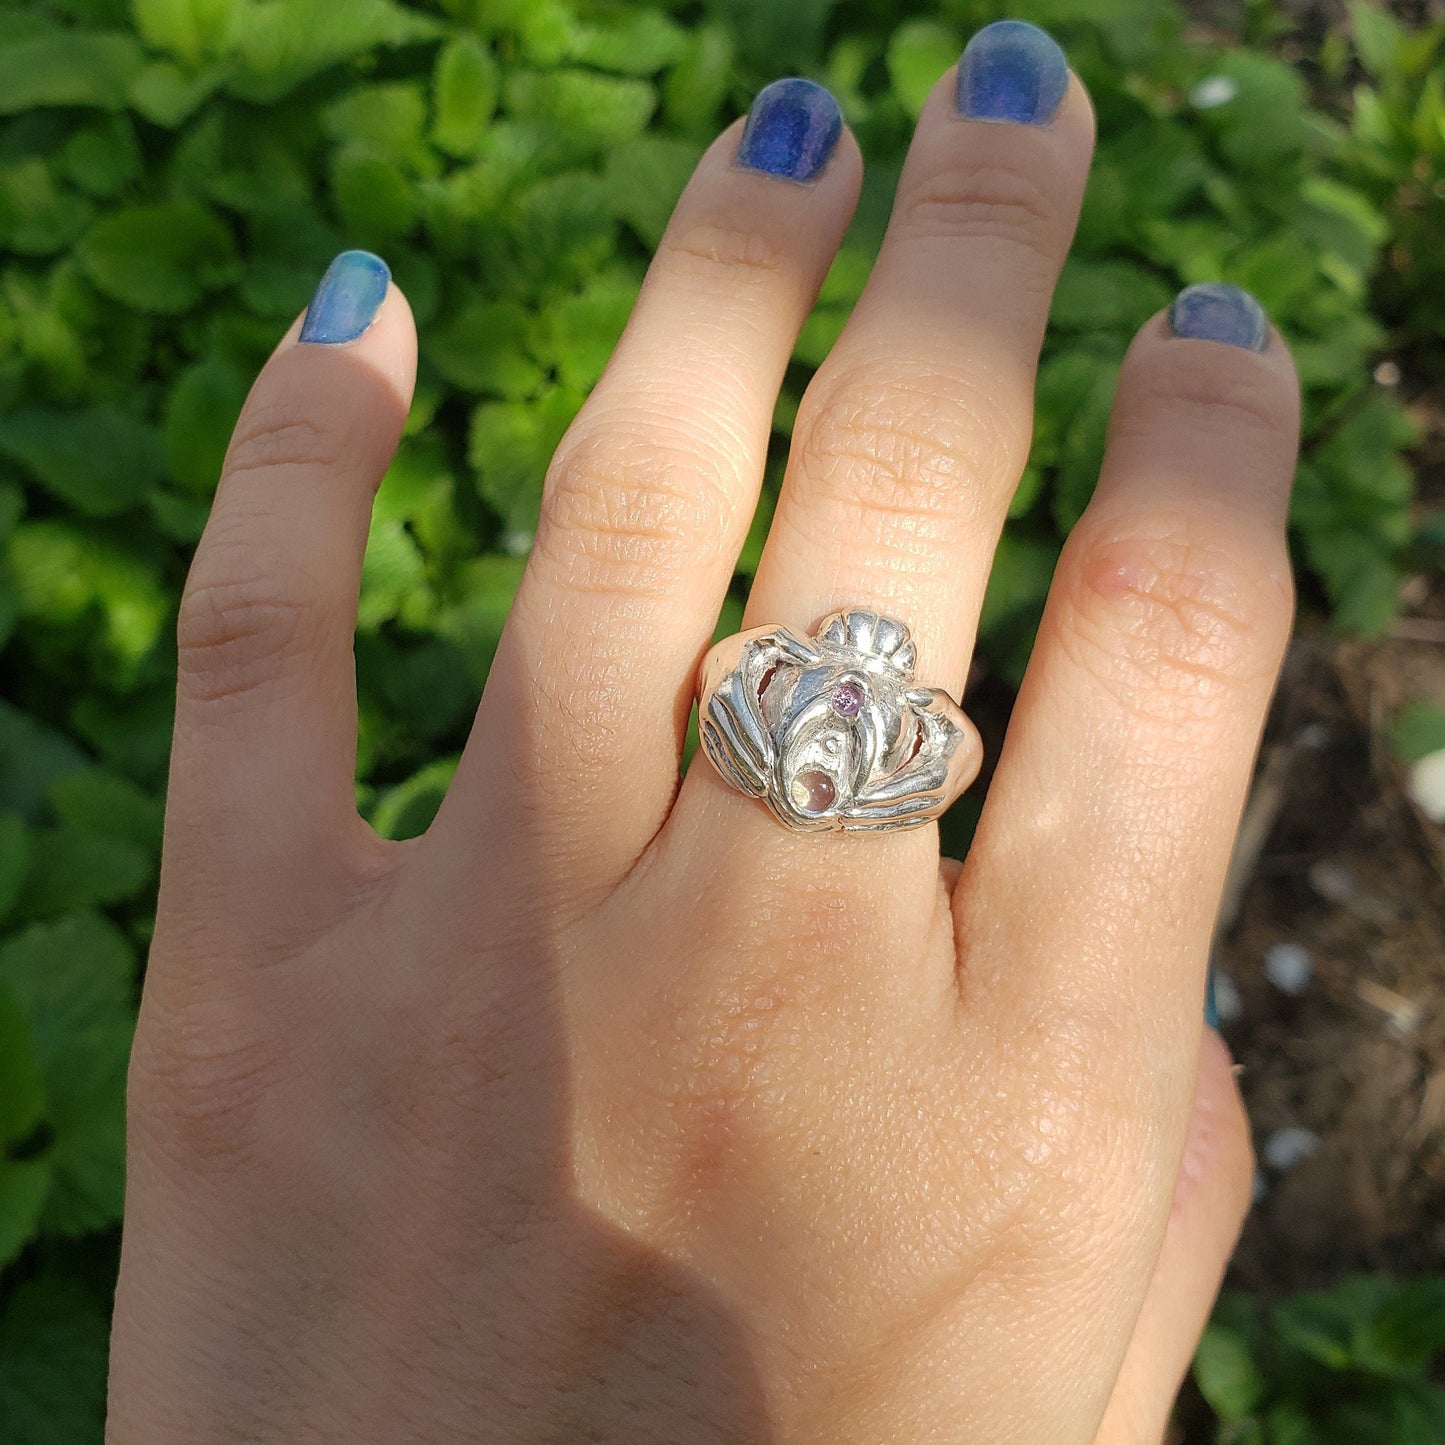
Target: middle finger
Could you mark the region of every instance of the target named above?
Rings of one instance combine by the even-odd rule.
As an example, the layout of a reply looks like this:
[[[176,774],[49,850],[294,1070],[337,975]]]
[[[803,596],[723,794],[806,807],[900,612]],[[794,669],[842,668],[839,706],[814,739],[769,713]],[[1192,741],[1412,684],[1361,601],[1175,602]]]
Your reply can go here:
[[[749,598],[745,627],[779,623],[806,631],[836,607],[867,606],[909,624],[917,643],[919,682],[961,691],[993,550],[1028,453],[1035,371],[1054,285],[1075,228],[1093,142],[1092,107],[1055,41],[1024,22],[1000,21],[980,31],[926,102],[900,181],[893,216],[871,278],[841,338],[809,387],[795,428],[793,450],[770,536]]]

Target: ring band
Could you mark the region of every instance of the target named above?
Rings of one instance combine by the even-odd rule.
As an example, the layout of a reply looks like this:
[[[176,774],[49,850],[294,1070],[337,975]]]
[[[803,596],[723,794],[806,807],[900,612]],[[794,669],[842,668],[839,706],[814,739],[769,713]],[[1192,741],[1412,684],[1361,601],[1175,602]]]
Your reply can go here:
[[[976,730],[946,691],[914,686],[915,649],[906,625],[867,609],[851,609],[828,615],[811,636],[801,637],[785,627],[762,627],[730,636],[712,648],[699,671],[700,737],[708,757],[723,779],[740,792],[764,800],[778,820],[793,831],[882,831],[918,826],[939,816],[977,775],[980,751]]]

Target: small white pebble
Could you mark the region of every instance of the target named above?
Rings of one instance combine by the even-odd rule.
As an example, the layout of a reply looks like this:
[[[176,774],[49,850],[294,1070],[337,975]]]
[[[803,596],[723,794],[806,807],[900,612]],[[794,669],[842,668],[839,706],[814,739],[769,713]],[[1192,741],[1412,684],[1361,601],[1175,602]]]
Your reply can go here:
[[[1215,1009],[1221,1024],[1231,1023],[1239,1018],[1243,1012],[1241,996],[1237,987],[1232,979],[1221,971],[1216,970],[1214,981],[1214,995]]]
[[[1412,767],[1409,782],[1409,794],[1412,800],[1431,821],[1437,824],[1445,824],[1445,749],[1440,749],[1418,760]]]
[[[1321,860],[1310,867],[1309,878],[1312,886],[1319,895],[1330,902],[1342,905],[1347,904],[1355,897],[1359,890],[1358,882],[1353,872],[1347,865],[1329,860]]]
[[[1309,951],[1297,943],[1276,943],[1268,949],[1264,963],[1264,971],[1268,980],[1277,990],[1291,997],[1298,997],[1306,990],[1312,977],[1313,965]]]
[[[1238,83],[1230,77],[1221,75],[1213,75],[1200,80],[1189,93],[1189,103],[1198,110],[1212,109],[1228,103],[1238,94]]]
[[[1261,1154],[1263,1161],[1271,1169],[1281,1173],[1291,1169],[1317,1152],[1321,1142],[1318,1134],[1306,1128],[1295,1126],[1288,1126],[1273,1131],[1264,1142]]]

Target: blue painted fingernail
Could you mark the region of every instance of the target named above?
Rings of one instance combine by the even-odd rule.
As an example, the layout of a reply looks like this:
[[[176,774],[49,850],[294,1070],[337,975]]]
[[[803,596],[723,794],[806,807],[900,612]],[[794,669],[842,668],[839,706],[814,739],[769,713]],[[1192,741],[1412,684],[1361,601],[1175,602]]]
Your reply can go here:
[[[803,183],[813,179],[824,169],[842,133],[842,118],[838,103],[827,89],[806,79],[788,78],[771,83],[758,94],[749,113],[737,155],[739,166]]]
[[[300,335],[300,341],[324,344],[339,344],[356,340],[370,327],[387,293],[391,273],[385,262],[373,254],[362,250],[349,250],[338,255],[328,268],[317,287],[309,304]]]
[[[1187,287],[1177,295],[1170,307],[1168,315],[1170,329],[1176,337],[1216,341],[1260,352],[1268,345],[1270,330],[1266,313],[1255,298],[1240,288],[1220,283],[1204,283]]]
[[[1044,124],[1053,117],[1067,89],[1069,73],[1066,57],[1049,33],[1025,21],[1000,20],[983,28],[969,41],[958,64],[956,104],[960,114],[969,119],[1034,124]]]
[[[1204,1006],[1205,1022],[1209,1028],[1218,1031],[1221,1025],[1216,990],[1216,967],[1212,958],[1208,968]]]

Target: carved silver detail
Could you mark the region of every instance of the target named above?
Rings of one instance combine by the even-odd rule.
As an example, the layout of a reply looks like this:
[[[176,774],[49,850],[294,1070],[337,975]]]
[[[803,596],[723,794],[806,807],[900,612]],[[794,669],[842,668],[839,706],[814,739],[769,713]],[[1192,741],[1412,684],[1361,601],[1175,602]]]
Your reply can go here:
[[[937,817],[977,774],[980,750],[975,729],[946,691],[914,685],[915,648],[906,625],[867,609],[850,609],[827,616],[810,638],[783,627],[763,627],[734,635],[712,648],[699,674],[700,737],[707,756],[724,779],[741,792],[763,799],[781,822],[794,831],[881,831],[917,826]]]

